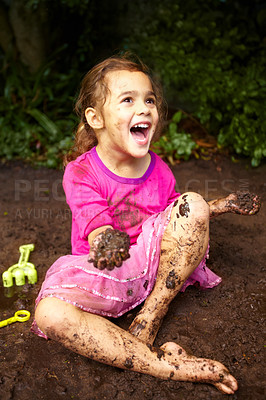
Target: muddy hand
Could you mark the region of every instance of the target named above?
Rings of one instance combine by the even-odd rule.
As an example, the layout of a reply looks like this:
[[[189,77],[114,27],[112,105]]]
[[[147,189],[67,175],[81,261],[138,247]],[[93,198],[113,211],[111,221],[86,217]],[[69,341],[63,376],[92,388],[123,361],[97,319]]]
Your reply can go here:
[[[101,270],[105,269],[112,270],[116,267],[121,267],[123,261],[130,257],[129,253],[130,239],[128,235],[124,232],[118,230],[110,229],[110,228],[96,236],[90,249],[89,262],[93,262],[94,266],[95,267]]]
[[[227,204],[226,206],[228,210],[234,213],[244,215],[253,215],[257,213],[260,209],[261,205],[260,199],[258,195],[249,192],[245,192],[239,191],[229,195],[227,198]]]
[[[239,191],[229,194],[227,197],[214,200],[208,202],[210,209],[210,218],[218,216],[225,213],[232,213],[242,215],[252,215],[256,214],[260,210],[261,204],[259,196],[255,194],[248,192]]]

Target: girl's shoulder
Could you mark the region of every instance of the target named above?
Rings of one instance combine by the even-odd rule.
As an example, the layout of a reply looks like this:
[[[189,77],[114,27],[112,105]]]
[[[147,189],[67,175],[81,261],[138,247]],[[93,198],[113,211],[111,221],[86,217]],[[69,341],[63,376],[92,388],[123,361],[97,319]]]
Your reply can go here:
[[[95,151],[95,147],[93,147],[93,148],[77,157],[75,160],[71,161],[68,165],[83,165],[91,162],[92,158]]]
[[[96,168],[93,156],[93,149],[91,149],[78,157],[74,160],[68,163],[65,169],[64,173],[63,182],[66,181],[72,181],[78,179],[89,179],[96,174],[97,176],[97,168]]]
[[[69,170],[78,169],[87,169],[87,168],[92,166],[93,164],[93,151],[95,148],[92,149],[84,153],[79,156],[74,160],[70,161],[67,165],[65,169],[65,171]]]

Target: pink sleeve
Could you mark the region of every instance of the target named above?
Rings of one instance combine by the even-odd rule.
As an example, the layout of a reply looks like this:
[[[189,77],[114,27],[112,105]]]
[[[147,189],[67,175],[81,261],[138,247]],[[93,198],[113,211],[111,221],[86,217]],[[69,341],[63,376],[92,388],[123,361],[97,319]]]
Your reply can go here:
[[[112,225],[112,219],[109,210],[109,206],[107,200],[102,195],[97,181],[92,174],[89,174],[88,170],[76,165],[67,164],[63,180],[63,185],[65,192],[67,202],[72,212],[72,220],[78,228],[79,234],[82,239],[86,239],[91,232],[97,228],[106,225]]]

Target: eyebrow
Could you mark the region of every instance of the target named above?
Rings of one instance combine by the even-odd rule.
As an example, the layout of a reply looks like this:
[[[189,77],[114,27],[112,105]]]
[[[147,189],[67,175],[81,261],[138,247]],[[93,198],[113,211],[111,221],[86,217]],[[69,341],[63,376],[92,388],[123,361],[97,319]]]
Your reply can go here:
[[[137,94],[139,92],[135,91],[126,91],[124,92],[123,92],[118,96],[119,98],[122,97],[129,95],[133,95],[133,96]],[[156,96],[154,92],[153,91],[149,91],[145,94],[148,96],[154,96],[156,99]]]

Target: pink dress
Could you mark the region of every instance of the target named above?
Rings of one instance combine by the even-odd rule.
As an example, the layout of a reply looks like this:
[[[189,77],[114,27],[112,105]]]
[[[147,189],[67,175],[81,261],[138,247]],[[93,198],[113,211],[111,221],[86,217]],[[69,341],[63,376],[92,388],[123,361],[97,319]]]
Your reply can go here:
[[[36,300],[36,306],[43,297],[56,297],[72,304],[85,311],[109,317],[118,317],[142,303],[151,292],[155,282],[159,262],[161,242],[164,231],[169,222],[174,200],[181,194],[175,192],[175,179],[169,167],[154,153],[150,151],[151,159],[149,168],[141,178],[130,179],[119,177],[107,169],[98,156],[95,147],[67,165],[64,176],[63,183],[67,201],[72,211],[72,254],[59,258],[48,270],[40,292]],[[112,225],[115,229],[119,229],[128,233],[131,239],[130,258],[123,262],[122,267],[116,268],[111,271],[96,269],[93,264],[88,262],[89,246],[87,238],[90,232],[103,225]],[[183,286],[183,292],[187,286],[198,282],[202,288],[210,288],[218,284],[222,279],[206,267],[207,255]],[[34,321],[32,331],[40,336],[47,338]]]

